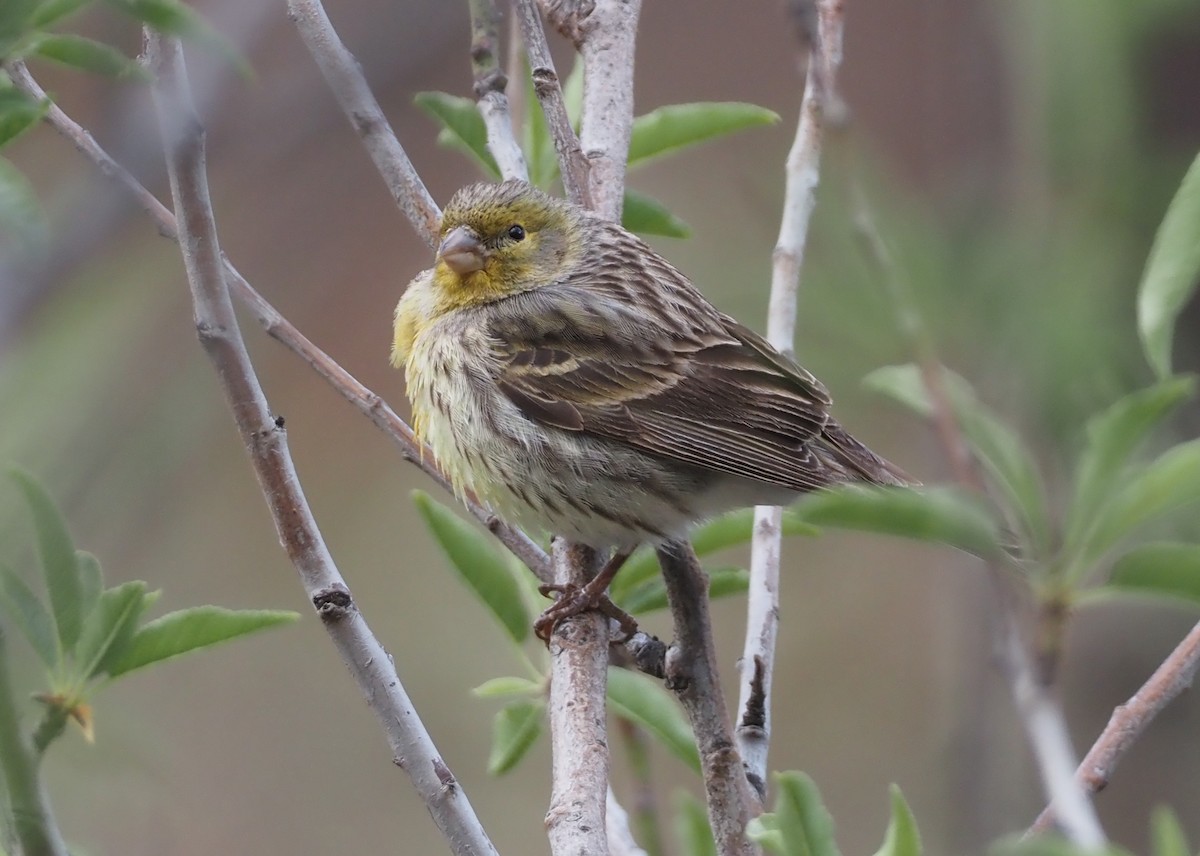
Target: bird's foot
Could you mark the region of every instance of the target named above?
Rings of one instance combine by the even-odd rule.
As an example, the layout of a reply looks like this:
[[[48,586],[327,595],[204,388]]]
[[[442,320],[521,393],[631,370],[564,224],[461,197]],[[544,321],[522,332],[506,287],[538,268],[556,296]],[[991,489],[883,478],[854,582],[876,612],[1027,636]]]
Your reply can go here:
[[[547,608],[534,623],[535,634],[548,645],[552,633],[560,621],[589,611],[597,611],[619,624],[623,636],[609,640],[614,644],[620,644],[633,637],[638,630],[637,622],[630,614],[621,609],[608,597],[603,587],[593,588],[592,583],[582,586],[571,584],[550,584],[539,586],[539,592],[544,596],[559,595],[554,604]]]

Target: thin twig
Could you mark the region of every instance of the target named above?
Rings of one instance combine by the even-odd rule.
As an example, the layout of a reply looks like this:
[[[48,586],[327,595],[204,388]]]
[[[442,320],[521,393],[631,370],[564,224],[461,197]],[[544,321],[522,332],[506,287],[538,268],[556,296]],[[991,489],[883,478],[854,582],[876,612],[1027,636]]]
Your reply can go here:
[[[0,790],[0,799],[6,799],[5,813],[11,821],[12,842],[4,841],[3,845],[17,844],[19,853],[41,856],[67,856],[68,850],[55,820],[39,768],[39,759],[26,735],[21,730],[21,719],[8,666],[7,641],[3,626],[0,626],[0,772],[3,776],[3,786]]]
[[[552,794],[545,822],[553,856],[607,853],[606,807],[609,779],[609,755],[606,732],[606,695],[609,633],[608,618],[593,610],[557,623],[548,642],[552,661],[548,710],[552,747]],[[596,553],[589,548],[556,539],[552,551],[556,582],[583,585],[595,572]]]
[[[469,801],[436,749],[405,692],[389,656],[367,627],[319,532],[291,460],[282,423],[271,414],[242,339],[225,279],[225,264],[219,248],[206,175],[203,127],[193,109],[179,42],[147,32],[147,53],[156,76],[154,91],[156,109],[166,148],[168,172],[199,338],[216,371],[255,470],[282,543],[326,629],[386,733],[397,764],[406,771],[454,853],[478,855],[496,853]]]
[[[440,211],[393,132],[381,108],[371,92],[358,62],[341,41],[319,0],[288,0],[289,17],[295,23],[335,97],[366,148],[394,199],[409,219],[418,235],[431,247],[436,245],[440,221]]]
[[[687,543],[670,542],[657,549],[671,610],[675,639],[667,658],[667,687],[675,691],[689,719],[697,742],[706,794],[708,816],[720,856],[747,856],[758,853],[757,847],[745,838],[744,831],[748,820],[762,812],[761,803],[749,784],[734,738],[718,676],[708,600],[708,580],[693,550]]]
[[[607,795],[606,830],[608,841],[608,856],[648,856],[648,852],[639,846],[631,831],[629,815],[619,803],[610,786]]]
[[[1063,831],[1072,842],[1084,848],[1099,849],[1107,840],[1088,794],[1075,778],[1076,758],[1063,710],[1047,679],[1049,671],[1037,669],[1021,630],[1020,606],[1007,570],[999,561],[986,562],[987,575],[995,596],[996,608],[991,612],[992,644],[1032,750],[1047,796],[1058,814]],[[856,190],[853,200],[856,226],[864,240],[869,260],[874,262],[900,316],[901,329],[917,359],[932,409],[932,418],[947,456],[951,459],[957,481],[967,489],[986,496],[986,484],[958,422],[945,387],[945,371],[936,354],[909,287],[893,261],[861,191]]]
[[[499,48],[498,24],[499,16],[494,0],[470,0],[471,32],[470,52],[474,79],[473,89],[478,102],[478,108],[487,129],[488,147],[504,179],[528,180],[528,172],[523,153],[515,138],[506,90],[508,79],[500,67],[498,54]]]
[[[812,211],[815,207],[827,104],[836,99],[833,90],[841,48],[843,21],[840,2],[823,0],[819,16],[814,6],[796,12],[808,58],[808,68],[795,138],[786,162],[786,190],[778,240],[773,253],[773,270],[768,314],[767,339],[785,354],[793,350],[800,279]],[[736,736],[749,779],[761,795],[765,792],[771,725],[771,693],[779,615],[779,577],[782,531],[782,510],[778,507],[756,507],[752,543],[746,633],[740,665],[740,685]]]
[[[1095,793],[1107,786],[1119,761],[1150,723],[1171,701],[1192,684],[1200,662],[1200,623],[1198,623],[1163,662],[1141,688],[1126,702],[1115,709],[1108,723],[1077,769],[1076,778],[1089,793]],[[1055,806],[1046,806],[1028,832],[1035,833],[1047,831],[1056,820]]]
[[[555,70],[537,8],[532,0],[514,0],[514,7],[525,44],[534,88],[550,130],[558,156],[563,183],[568,197],[577,204],[590,209],[594,207],[589,188],[588,164],[567,112],[559,78]],[[621,121],[617,116],[599,117],[597,121]],[[615,62],[625,58],[608,57],[606,61]]]

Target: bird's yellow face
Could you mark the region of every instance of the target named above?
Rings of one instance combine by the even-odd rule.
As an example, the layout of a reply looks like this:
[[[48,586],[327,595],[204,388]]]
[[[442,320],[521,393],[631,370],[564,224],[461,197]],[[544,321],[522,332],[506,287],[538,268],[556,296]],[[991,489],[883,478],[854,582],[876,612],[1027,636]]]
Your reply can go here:
[[[583,232],[578,214],[562,203],[522,182],[506,182],[498,185],[476,184],[462,189],[453,197],[443,213],[440,242],[432,283],[440,310],[451,311],[479,305],[559,280],[582,253]]]

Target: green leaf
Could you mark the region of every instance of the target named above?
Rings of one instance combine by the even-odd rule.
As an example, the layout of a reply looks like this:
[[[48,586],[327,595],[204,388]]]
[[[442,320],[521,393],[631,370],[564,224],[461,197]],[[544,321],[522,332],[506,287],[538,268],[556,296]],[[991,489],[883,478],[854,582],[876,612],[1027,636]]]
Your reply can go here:
[[[104,588],[102,570],[98,559],[92,554],[82,550],[77,550],[75,555],[77,570],[80,581],[81,603],[81,613],[85,619],[93,609],[98,598]]]
[[[107,669],[109,675],[114,678],[140,668],[202,648],[214,645],[275,626],[291,623],[299,619],[299,614],[291,611],[273,610],[235,610],[209,605],[175,611],[162,616],[137,629],[121,656],[115,659]]]
[[[1075,557],[1076,575],[1085,572],[1113,546],[1147,522],[1200,499],[1200,440],[1193,440],[1174,447],[1114,488],[1114,496],[1093,521]]]
[[[521,642],[528,636],[531,623],[519,585],[512,572],[505,555],[495,548],[485,535],[445,506],[437,502],[422,491],[414,491],[412,500],[453,566],[467,585],[491,611],[515,642]]]
[[[572,69],[562,85],[564,104],[572,126],[578,133],[582,112],[584,81],[584,64],[580,55],[576,54]]]
[[[21,40],[31,27],[30,22],[38,0],[4,0],[0,5],[0,59],[9,59],[8,55],[13,46]]]
[[[14,88],[0,88],[0,147],[4,146],[38,123],[50,107],[49,100],[39,101]]]
[[[9,472],[22,491],[33,516],[43,576],[48,594],[61,651],[65,653],[71,652],[80,636],[83,617],[83,592],[75,558],[75,549],[63,519],[50,497],[36,480],[26,472],[14,469]]]
[[[146,585],[144,581],[130,581],[106,590],[100,595],[81,632],[75,651],[75,663],[74,674],[81,681],[95,677],[124,655],[141,616]]]
[[[1065,540],[1068,552],[1075,550],[1098,513],[1113,495],[1115,486],[1125,479],[1129,458],[1152,429],[1195,392],[1195,378],[1185,376],[1173,378],[1125,396],[1089,421],[1086,432],[1087,443],[1076,468],[1073,499],[1069,508]]]
[[[32,54],[83,70],[113,77],[129,77],[145,80],[151,79],[149,73],[136,62],[111,46],[81,36],[66,34],[61,35],[47,34],[38,37]]]
[[[21,631],[43,663],[51,670],[59,663],[58,644],[52,619],[44,605],[19,575],[6,566],[0,565],[0,601],[8,612],[13,622]]]
[[[998,524],[987,507],[975,496],[954,488],[886,488],[857,485],[843,485],[818,491],[802,498],[794,509],[805,520],[813,524],[902,536],[917,540],[943,543],[984,558],[1002,555]]]
[[[648,234],[679,238],[687,238],[692,234],[688,224],[673,214],[660,202],[647,195],[630,190],[625,191],[622,215],[622,225],[629,231],[641,234]]]
[[[489,680],[472,690],[473,695],[483,698],[496,697],[526,696],[540,694],[543,689],[542,684],[525,678],[512,676],[506,676]]]
[[[956,418],[967,441],[1018,522],[1027,541],[1040,556],[1049,551],[1050,539],[1044,489],[1034,456],[1016,433],[980,402],[968,381],[949,370],[942,369],[942,379]],[[919,368],[912,364],[879,368],[864,379],[864,386],[889,396],[926,418],[932,418],[934,409]]]
[[[692,732],[675,698],[657,681],[643,674],[615,667],[609,667],[607,692],[611,710],[616,713],[640,725],[661,742],[664,747],[696,772],[700,772],[700,762]]]
[[[36,250],[45,246],[48,230],[45,216],[33,187],[23,174],[8,160],[0,158],[0,235],[6,235]],[[0,126],[4,120],[0,118]]]
[[[524,80],[526,89],[525,97],[526,115],[524,134],[524,150],[531,183],[540,188],[547,189],[557,176],[559,168],[557,156],[545,117],[535,91],[529,69],[525,66]]]
[[[494,718],[492,746],[487,769],[491,775],[501,776],[515,767],[535,742],[541,731],[544,705],[541,701],[522,700],[511,703],[500,710]]]
[[[79,10],[93,1],[91,0],[46,0],[40,3],[30,19],[30,23],[33,29],[42,30]]]
[[[1119,592],[1159,595],[1200,603],[1200,545],[1182,543],[1156,542],[1137,547],[1118,559],[1112,569],[1108,586]]]
[[[679,791],[675,799],[676,806],[675,821],[676,836],[680,844],[680,852],[686,856],[718,856],[718,852],[708,819],[705,805],[691,794],[685,791]]]
[[[240,75],[246,78],[252,77],[252,73],[245,59],[231,43],[208,23],[202,16],[180,0],[106,0],[106,3],[148,26],[165,34],[192,40],[221,54],[236,67]]]
[[[761,824],[766,836],[755,838],[784,856],[840,856],[834,837],[832,820],[822,801],[818,790],[811,778],[802,773],[791,771],[775,775],[777,795],[772,820]]]
[[[1174,328],[1179,313],[1188,300],[1200,279],[1200,155],[1198,155],[1184,177],[1157,232],[1140,284],[1138,302],[1138,327],[1147,359],[1158,376],[1163,379],[1171,374],[1171,354]]]
[[[916,822],[911,810],[897,785],[893,784],[889,788],[891,799],[891,818],[883,844],[874,856],[921,856],[923,851]]]
[[[500,180],[500,172],[487,146],[487,130],[476,101],[442,92],[419,92],[414,97],[414,103],[442,126],[438,138],[439,144],[458,151],[473,159],[492,180]]]
[[[1164,806],[1159,806],[1154,809],[1151,820],[1152,852],[1153,856],[1192,856],[1192,852],[1188,845],[1185,833],[1174,813],[1168,808]]]
[[[690,538],[692,546],[697,555],[701,557],[725,548],[749,542],[752,538],[755,512],[754,508],[745,508],[724,514],[695,529]],[[613,599],[617,600],[629,596],[631,591],[659,574],[659,565],[655,552],[648,548],[637,551],[621,569],[611,588]],[[787,536],[815,536],[820,533],[817,528],[801,519],[791,508],[783,512],[782,533]]]
[[[633,614],[643,614],[667,608],[669,604],[665,586],[661,576],[655,576],[643,582],[625,594],[624,598],[616,601],[621,608]],[[749,571],[739,568],[722,568],[709,572],[709,599],[713,600],[734,594],[744,593],[748,589]]]
[[[778,114],[756,105],[739,102],[701,102],[664,106],[634,119],[628,158],[629,167],[633,167],[716,137],[752,127],[773,124],[780,120]]]

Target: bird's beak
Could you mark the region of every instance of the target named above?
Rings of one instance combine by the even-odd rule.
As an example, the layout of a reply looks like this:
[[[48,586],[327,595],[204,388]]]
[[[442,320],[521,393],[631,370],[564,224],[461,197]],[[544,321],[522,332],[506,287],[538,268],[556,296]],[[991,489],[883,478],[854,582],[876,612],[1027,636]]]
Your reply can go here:
[[[456,226],[442,240],[437,253],[438,260],[444,262],[452,271],[461,276],[483,269],[488,255],[487,251],[477,235],[466,226]]]

